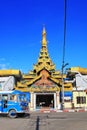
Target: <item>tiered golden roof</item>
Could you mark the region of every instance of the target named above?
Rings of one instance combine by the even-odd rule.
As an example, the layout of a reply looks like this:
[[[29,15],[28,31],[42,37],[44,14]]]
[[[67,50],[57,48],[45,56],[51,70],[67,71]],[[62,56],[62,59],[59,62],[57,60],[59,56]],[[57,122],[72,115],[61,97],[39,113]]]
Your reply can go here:
[[[61,71],[56,71],[55,68],[55,64],[53,64],[52,60],[50,58],[47,47],[46,32],[45,28],[44,26],[42,33],[42,44],[39,56],[37,63],[33,66],[33,70],[28,73],[29,74],[23,74],[23,81],[26,85],[26,91],[40,91],[40,90],[39,86],[35,87],[37,88],[33,87],[33,85],[34,83],[39,81],[43,83],[44,84],[45,84],[51,83],[55,85],[55,87],[49,86],[51,87],[46,89],[48,90],[46,91],[58,91],[61,89],[59,88],[61,85],[61,80],[62,76],[60,72]],[[43,71],[44,69],[44,73],[48,74],[46,76],[47,80],[44,80],[44,81],[40,79],[42,78],[41,71]],[[46,90],[43,85],[43,88],[40,89],[43,90],[43,91]],[[43,76],[45,75],[42,72]],[[25,92],[25,88],[24,86],[24,90]],[[65,75],[64,76],[65,78]]]
[[[42,37],[42,45],[39,56],[38,61],[36,65],[34,65],[34,70],[37,72],[43,69],[44,68],[45,68],[49,71],[55,70],[55,66],[52,62],[49,56],[47,48],[47,43],[46,36],[46,32],[45,28],[43,28]]]

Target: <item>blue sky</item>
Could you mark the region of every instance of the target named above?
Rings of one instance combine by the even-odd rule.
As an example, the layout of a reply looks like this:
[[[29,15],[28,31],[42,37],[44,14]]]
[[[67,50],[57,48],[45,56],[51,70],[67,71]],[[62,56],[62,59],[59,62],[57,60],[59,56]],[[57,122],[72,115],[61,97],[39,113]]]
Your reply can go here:
[[[25,73],[33,69],[33,64],[37,63],[37,61],[39,54],[41,46],[42,32],[43,25],[45,25],[47,34],[48,46],[48,51],[51,58],[53,62],[56,66],[56,69],[59,70],[61,69],[62,61],[63,44],[64,18],[64,0],[0,0],[0,53],[0,69],[18,69]],[[70,63],[68,64],[70,65],[66,67],[78,66],[82,67],[87,68],[87,59],[86,61],[87,55],[87,4],[87,0],[67,0],[67,9],[66,30],[66,38],[65,59],[65,63]]]

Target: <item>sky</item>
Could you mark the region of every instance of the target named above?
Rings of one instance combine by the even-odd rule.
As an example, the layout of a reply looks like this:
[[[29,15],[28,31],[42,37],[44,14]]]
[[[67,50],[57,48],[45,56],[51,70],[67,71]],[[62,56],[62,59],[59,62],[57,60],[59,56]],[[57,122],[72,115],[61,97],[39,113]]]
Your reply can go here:
[[[47,35],[47,37],[48,45],[47,43],[48,51],[49,55],[53,62],[56,66],[56,70],[61,70],[63,53],[64,33],[64,0],[0,0],[0,69],[16,69],[21,70],[22,73],[27,73],[31,70],[33,69],[33,64],[36,64],[38,59],[41,47],[42,33],[43,26],[45,26]],[[65,57],[64,62],[69,64],[67,68],[79,66],[85,68],[87,68],[87,19],[87,0],[67,0],[66,19],[66,32],[65,53]]]

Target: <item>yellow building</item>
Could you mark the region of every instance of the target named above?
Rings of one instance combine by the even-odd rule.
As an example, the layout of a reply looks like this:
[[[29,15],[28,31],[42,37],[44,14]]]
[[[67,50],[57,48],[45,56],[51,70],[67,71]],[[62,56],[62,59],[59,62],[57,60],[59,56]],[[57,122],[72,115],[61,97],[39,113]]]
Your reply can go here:
[[[77,108],[87,108],[87,95],[86,91],[78,90],[80,91],[73,91],[73,97],[74,107]]]

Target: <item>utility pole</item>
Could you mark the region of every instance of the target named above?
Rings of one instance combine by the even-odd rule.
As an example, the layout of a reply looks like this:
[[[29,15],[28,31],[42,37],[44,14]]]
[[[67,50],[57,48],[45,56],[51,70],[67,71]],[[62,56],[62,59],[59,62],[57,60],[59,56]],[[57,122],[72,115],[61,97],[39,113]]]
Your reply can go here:
[[[63,55],[62,68],[62,105],[61,103],[62,107],[62,111],[64,108],[64,78],[63,80],[64,74],[64,69],[66,65],[67,67],[68,63],[65,64],[65,51],[66,37],[66,4],[67,0],[64,0],[64,37],[63,50]]]

